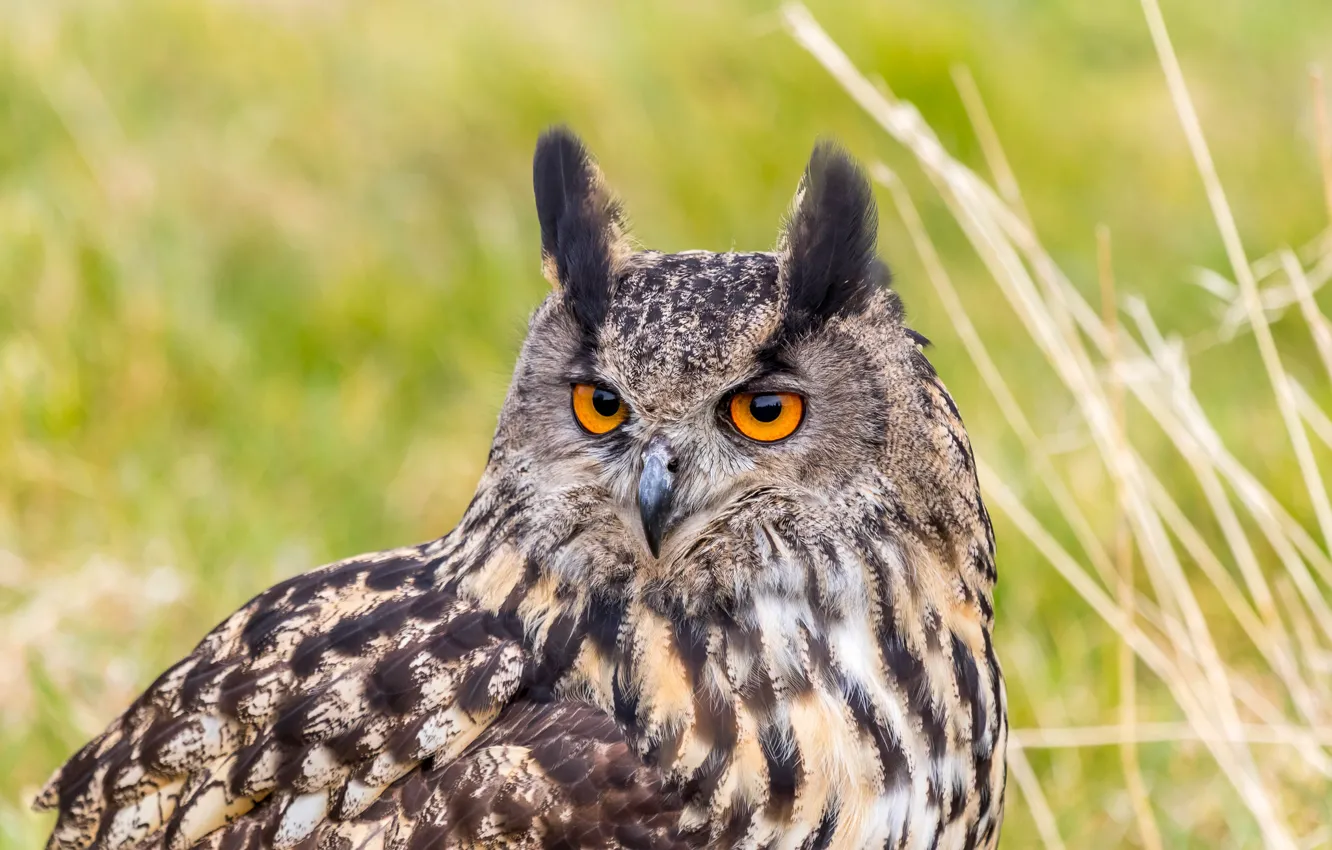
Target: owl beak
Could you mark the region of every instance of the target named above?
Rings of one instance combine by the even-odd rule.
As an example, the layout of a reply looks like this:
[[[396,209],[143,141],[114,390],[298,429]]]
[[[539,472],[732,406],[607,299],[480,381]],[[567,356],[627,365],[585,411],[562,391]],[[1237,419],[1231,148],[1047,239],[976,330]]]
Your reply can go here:
[[[650,441],[643,454],[643,466],[638,487],[638,500],[641,520],[650,551],[654,557],[659,557],[660,543],[666,531],[672,507],[675,475],[678,463],[670,444],[664,437],[657,436]]]

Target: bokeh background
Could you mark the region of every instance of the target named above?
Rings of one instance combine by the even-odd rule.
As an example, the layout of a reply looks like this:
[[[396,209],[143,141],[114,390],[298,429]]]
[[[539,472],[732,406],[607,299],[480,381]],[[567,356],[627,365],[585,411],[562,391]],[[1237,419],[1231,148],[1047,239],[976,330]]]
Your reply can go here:
[[[913,162],[790,37],[772,0],[677,0],[667,3],[278,0],[6,0],[0,4],[0,847],[38,847],[50,823],[25,807],[46,774],[226,613],[275,580],[328,560],[443,534],[470,498],[528,313],[545,293],[530,188],[530,149],[543,126],[564,121],[583,134],[626,203],[641,242],[658,249],[767,249],[814,140],[834,135],[863,160],[887,163],[912,191],[963,298],[1032,421],[1107,541],[1113,534],[1114,494],[1060,385]],[[1218,337],[1222,301],[1195,283],[1199,268],[1229,269],[1137,1],[899,0],[811,4],[811,11],[861,69],[916,105],[954,157],[984,172],[983,153],[954,83],[958,65],[973,74],[1047,249],[1089,299],[1096,299],[1096,226],[1110,228],[1119,290],[1144,297],[1160,325],[1186,342],[1195,390],[1222,438],[1301,522],[1315,527],[1301,479],[1250,336]],[[1332,5],[1323,0],[1165,0],[1163,7],[1242,234],[1253,256],[1315,239],[1327,226],[1307,69],[1332,66]],[[999,512],[999,639],[1015,728],[1078,727],[1116,722],[1116,638]],[[931,356],[958,400],[978,450],[1061,540],[1069,537],[955,335],[887,192],[881,194],[881,242],[916,328],[935,341]],[[1139,749],[1147,789],[1167,847],[1259,846],[1254,820],[1197,742],[1168,741]],[[1088,849],[1142,844],[1115,747],[1027,750],[1064,842]],[[1295,830],[1309,847],[1331,844],[1328,778],[1302,775],[1283,786]],[[1292,310],[1273,326],[1287,366],[1326,411],[1331,394],[1309,335]],[[1168,442],[1143,431],[1141,448],[1187,509],[1205,510]],[[1029,847],[1045,841],[1017,787],[1011,789],[1004,847]],[[1144,720],[1175,721],[1179,712],[1144,673],[1139,697]]]

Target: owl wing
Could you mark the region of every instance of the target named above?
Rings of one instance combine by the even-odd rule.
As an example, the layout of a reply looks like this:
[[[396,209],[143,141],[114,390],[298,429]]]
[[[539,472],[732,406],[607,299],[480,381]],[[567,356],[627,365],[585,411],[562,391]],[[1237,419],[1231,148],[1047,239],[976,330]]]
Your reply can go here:
[[[635,848],[639,850],[686,850],[702,838],[683,838],[678,832],[679,796],[664,789],[660,770],[646,765],[627,743],[620,727],[604,711],[586,703],[568,701],[551,703],[520,702],[511,705],[455,759],[414,770],[391,786],[365,812],[346,820],[323,820],[301,846],[312,848],[425,848],[500,847]],[[202,846],[208,850],[258,850],[269,846],[280,820],[279,809],[266,801],[251,814],[209,835]]]
[[[160,847],[183,850],[262,805],[267,847],[288,848],[308,839],[327,818],[348,822],[364,814],[386,790],[428,758],[447,772],[452,761],[479,738],[519,690],[532,669],[517,615],[483,607],[461,595],[437,544],[359,557],[295,577],[261,594],[209,633],[190,655],[166,672],[120,717],[57,771],[34,802],[35,809],[59,811],[48,850]],[[442,788],[438,770],[398,786],[395,800]]]

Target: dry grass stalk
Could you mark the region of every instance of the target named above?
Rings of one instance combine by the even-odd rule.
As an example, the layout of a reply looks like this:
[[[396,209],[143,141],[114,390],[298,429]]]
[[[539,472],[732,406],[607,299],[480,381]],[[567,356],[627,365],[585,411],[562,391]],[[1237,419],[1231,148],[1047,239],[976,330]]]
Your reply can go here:
[[[1065,845],[1059,832],[1056,819],[1037,778],[1024,752],[1018,748],[1009,751],[1008,764],[1010,774],[1016,782],[1032,813],[1035,824],[1047,850],[1065,850]]]
[[[1332,420],[1317,404],[1299,382],[1292,379],[1292,388],[1296,397],[1296,401],[1301,413],[1310,429],[1328,448],[1332,448]]]
[[[1321,313],[1315,300],[1313,291],[1304,269],[1297,256],[1287,248],[1281,252],[1281,261],[1292,288],[1298,299],[1302,314],[1308,326],[1328,376],[1332,380],[1332,330],[1326,317]]]
[[[1316,66],[1310,69],[1310,80],[1316,131],[1316,143],[1323,180],[1324,197],[1330,224],[1332,224],[1332,125],[1329,121],[1322,69]]]
[[[966,113],[981,146],[981,150],[1000,193],[1009,206],[1030,226],[1032,222],[1021,193],[1019,184],[1006,156],[974,78],[969,69],[964,65],[955,65],[952,70],[953,79]]]
[[[1118,662],[1120,726],[1123,736],[1119,749],[1122,766],[1142,845],[1150,850],[1161,850],[1163,845],[1142,772],[1135,741],[1137,717],[1136,659],[1128,643],[1120,641]],[[1102,315],[1112,347],[1108,362],[1112,390],[1111,397],[1119,438],[1122,444],[1128,445],[1124,390],[1118,376],[1121,366],[1117,342],[1119,336],[1117,299],[1111,251],[1110,229],[1102,224],[1097,230],[1098,276],[1102,298]],[[1126,621],[1132,623],[1135,619],[1135,587],[1131,531],[1121,508],[1117,512],[1115,524],[1115,553],[1118,599]]]

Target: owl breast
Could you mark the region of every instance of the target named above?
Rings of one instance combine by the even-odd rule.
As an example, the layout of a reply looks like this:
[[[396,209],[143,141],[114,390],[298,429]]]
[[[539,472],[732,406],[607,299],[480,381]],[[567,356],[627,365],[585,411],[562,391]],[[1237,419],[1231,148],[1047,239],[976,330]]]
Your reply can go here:
[[[874,633],[871,618],[821,621],[807,605],[791,599],[760,599],[728,621],[704,624],[655,610],[640,602],[628,604],[613,645],[586,639],[573,668],[559,685],[563,694],[590,700],[616,716],[645,760],[659,768],[686,803],[680,827],[706,847],[775,848],[983,848],[997,841],[1004,774],[1005,721],[1003,684],[985,630],[966,612],[940,613],[933,639],[910,630],[885,638]]]

